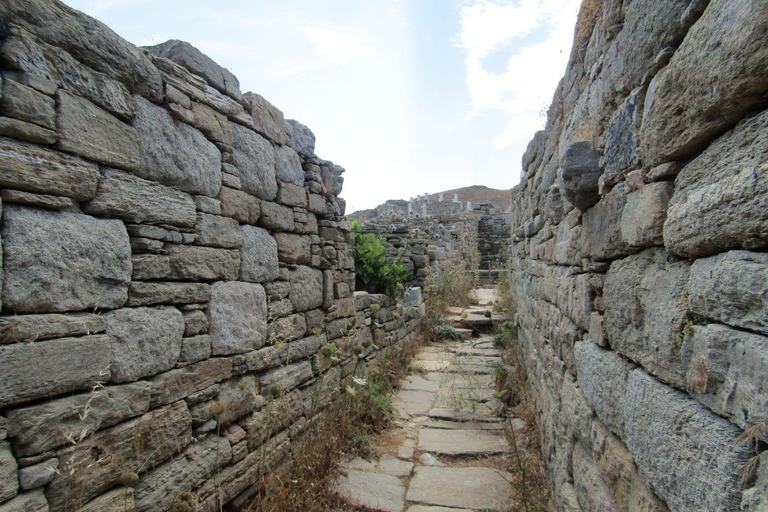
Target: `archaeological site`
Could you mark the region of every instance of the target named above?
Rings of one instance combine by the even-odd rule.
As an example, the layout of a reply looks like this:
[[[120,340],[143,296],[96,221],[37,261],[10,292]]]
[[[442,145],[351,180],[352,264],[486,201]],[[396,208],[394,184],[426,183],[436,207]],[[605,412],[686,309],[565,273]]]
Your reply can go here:
[[[567,67],[546,112],[546,127],[534,135],[521,162],[509,162],[506,198],[448,192],[389,201],[374,209],[349,214],[342,193],[345,169],[315,153],[315,133],[255,92],[243,92],[237,77],[191,44],[177,39],[138,48],[103,23],[57,0],[1,0],[0,22],[0,512],[286,512],[470,512],[507,511],[768,512],[768,0],[582,0]]]

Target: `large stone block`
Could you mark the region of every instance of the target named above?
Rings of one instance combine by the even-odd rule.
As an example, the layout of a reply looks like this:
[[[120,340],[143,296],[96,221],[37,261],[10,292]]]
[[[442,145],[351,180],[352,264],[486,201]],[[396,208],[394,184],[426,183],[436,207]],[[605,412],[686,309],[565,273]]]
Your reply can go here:
[[[208,141],[202,133],[187,124],[175,122],[168,111],[140,97],[134,96],[137,109],[132,125],[141,137],[141,164],[135,172],[140,177],[178,188],[182,191],[214,197],[218,195],[221,185],[221,154],[214,144]]]
[[[606,324],[610,345],[616,351],[638,363],[660,379],[681,388],[685,387],[685,366],[682,356],[683,332],[688,309],[687,284],[690,266],[688,262],[671,260],[662,249],[649,249],[643,252],[612,263],[606,277],[603,290]]]
[[[573,449],[573,478],[578,501],[583,512],[600,512],[612,510],[619,510],[611,491],[601,475],[591,455],[578,441]]]
[[[59,136],[56,146],[62,150],[69,151],[104,164],[134,171],[139,170],[141,163],[140,150],[142,146],[141,138],[135,129],[83,98],[68,93],[60,89],[57,93],[57,127]]]
[[[191,442],[191,416],[184,401],[180,401],[152,411],[142,416],[94,434],[79,443],[56,452],[60,471],[45,489],[51,512],[61,512],[78,507],[107,490],[120,483],[121,474],[128,472],[144,473],[179,452]]]
[[[0,346],[0,407],[19,404],[33,399],[47,397],[82,389],[92,388],[96,383],[109,381],[110,375],[110,357],[109,348],[111,341],[110,336],[96,335],[77,338],[64,338],[37,343],[23,343],[4,346]]]
[[[261,201],[261,215],[259,219],[259,225],[271,230],[284,231],[293,231],[295,227],[293,209],[276,203],[265,201]]]
[[[562,157],[558,171],[558,185],[561,193],[568,201],[584,212],[599,201],[600,197],[598,190],[598,180],[603,171],[600,165],[600,154],[594,148],[592,142],[576,142],[567,147]]]
[[[7,336],[0,343],[27,342],[40,341],[50,339],[101,333],[105,331],[105,323],[101,315],[86,313],[78,313],[74,314],[59,314],[17,315],[0,317],[0,328],[7,327]]]
[[[296,311],[301,312],[321,307],[323,303],[323,275],[322,271],[304,266],[299,266],[293,270],[285,269],[285,275],[290,283],[290,298]],[[283,271],[280,272],[282,277]]]
[[[283,343],[299,339],[305,335],[307,330],[307,326],[304,314],[300,313],[273,320],[269,326],[269,338],[271,343]]]
[[[312,364],[310,361],[301,361],[282,367],[276,368],[267,372],[259,378],[259,385],[264,395],[277,395],[285,393],[297,387],[297,386],[313,377]]]
[[[187,227],[195,225],[195,204],[191,196],[174,188],[168,187],[113,169],[103,169],[96,196],[90,201],[82,205],[83,212],[96,216],[115,217],[131,222],[150,224],[166,224]]]
[[[647,247],[655,245],[663,245],[663,229],[667,208],[674,190],[674,184],[670,182],[658,182],[646,185],[628,195],[626,204],[621,216],[621,233],[624,243],[631,247]]]
[[[260,95],[250,92],[243,94],[243,99],[247,105],[247,109],[250,113],[253,119],[255,130],[277,144],[287,144],[289,140],[288,135],[289,129],[287,125],[282,112]]]
[[[7,501],[14,497],[18,493],[19,487],[19,482],[17,470],[17,463],[10,449],[10,444],[6,441],[0,441],[0,503]]]
[[[302,168],[301,160],[297,152],[292,149],[288,146],[276,146],[275,151],[276,177],[280,181],[293,184],[300,187],[304,187],[304,172]]]
[[[275,153],[271,144],[265,139],[251,130],[235,124],[234,129],[234,162],[240,172],[243,190],[264,200],[271,201],[275,199],[277,192],[277,184],[275,172]]]
[[[644,91],[640,90],[633,92],[618,109],[605,131],[605,150],[604,162],[606,177],[610,180],[616,179],[626,170],[634,167],[638,164],[637,149],[637,141]],[[650,8],[649,11],[654,13],[655,9]]]
[[[153,408],[175,402],[224,380],[229,379],[232,375],[232,362],[230,358],[213,358],[155,376],[148,379],[152,386],[151,406]]]
[[[134,489],[120,486],[99,496],[77,510],[77,512],[136,512],[134,501]]]
[[[180,304],[203,303],[207,302],[210,297],[210,285],[203,283],[155,282],[155,281],[149,282],[133,281],[129,288],[129,295],[128,306],[143,306],[163,304]]]
[[[669,63],[652,81],[647,94],[641,130],[641,154],[646,165],[654,165],[691,156],[705,147],[713,137],[731,127],[747,113],[766,105],[764,84],[768,78],[768,9],[764,4],[750,0],[711,0],[701,18],[689,31]]]
[[[241,226],[244,241],[241,250],[241,259],[240,280],[248,282],[262,282],[274,280],[279,275],[278,250],[277,242],[265,229],[252,226]]]
[[[210,321],[210,331],[213,355],[222,355],[246,352],[260,348],[266,343],[267,327],[267,312],[266,295],[262,286],[258,284],[239,282],[219,282],[212,286],[208,313]]]
[[[218,399],[226,405],[225,410],[214,418],[217,422],[220,428],[227,426],[246,415],[251,413],[256,409],[260,409],[266,404],[266,400],[259,395],[256,383],[256,379],[254,375],[244,375],[227,380],[221,384]]]
[[[221,204],[221,215],[233,218],[243,223],[250,224],[255,224],[260,216],[260,201],[255,197],[239,190],[222,186],[219,197]]]
[[[55,104],[54,99],[31,88],[6,77],[2,82],[2,96],[0,100],[0,108],[3,114],[50,129],[55,131]]]
[[[52,130],[38,126],[32,123],[9,117],[0,117],[0,135],[11,138],[43,145],[53,145],[58,139],[58,135]]]
[[[48,512],[49,510],[47,501],[42,489],[38,489],[31,492],[19,494],[13,500],[0,504],[0,512]]]
[[[309,236],[278,232],[274,234],[274,238],[277,244],[278,256],[279,260],[285,263],[294,264],[309,264],[311,260],[311,240]]]
[[[207,246],[229,248],[240,248],[243,243],[243,236],[237,221],[233,219],[205,213],[198,213],[195,225],[195,231],[198,236],[197,243]]]
[[[319,334],[299,340],[276,345],[268,346],[256,351],[250,352],[245,355],[246,363],[248,370],[252,372],[257,372],[278,365],[285,365],[309,357],[317,352],[321,346],[327,343],[327,337],[323,334]]]
[[[240,267],[240,251],[208,247],[181,245],[166,245],[169,257],[171,279],[198,281],[197,280],[211,281],[216,280],[232,280],[237,279]]]
[[[57,312],[99,308],[116,308],[125,304],[131,271],[130,248],[128,236],[122,221],[97,219],[83,215],[65,212],[54,212],[7,205],[3,209],[3,222],[2,227],[4,280],[3,293],[3,307],[14,312]]]
[[[286,120],[289,130],[289,140],[288,144],[296,150],[300,154],[306,157],[308,157],[314,154],[315,144],[315,136],[309,128],[295,120],[291,119]]]
[[[133,254],[132,259],[133,272],[132,273],[133,285],[138,281],[152,280],[157,279],[167,279],[170,274],[170,266],[169,259],[166,255],[152,254]],[[131,305],[131,291],[129,288],[129,300],[128,305]]]
[[[142,381],[129,384],[104,387],[92,391],[39,404],[8,410],[8,432],[10,437],[14,438],[14,451],[19,456],[26,457],[65,445],[72,439],[77,440],[104,428],[110,427],[128,419],[146,413],[150,405],[150,383]]]
[[[664,225],[664,240],[670,252],[685,257],[697,257],[715,254],[727,249],[751,248],[763,248],[768,246],[768,210],[765,206],[765,198],[768,193],[768,166],[763,155],[768,151],[768,111],[739,123],[731,132],[716,140],[702,154],[687,165],[677,177],[675,192],[670,204],[667,219]]]
[[[627,254],[627,249],[621,237],[621,221],[622,213],[626,203],[626,186],[621,182],[594,206],[584,213],[582,220],[582,226],[580,243],[583,255],[596,260],[609,260]]]
[[[89,200],[95,196],[100,177],[97,165],[74,156],[45,149],[38,146],[0,137],[0,186],[33,192],[70,197],[77,200]]]
[[[175,307],[165,307],[149,308],[142,307],[138,308],[126,308],[104,314],[107,325],[106,332],[112,337],[111,350],[111,363],[112,381],[123,382],[133,381],[165,371],[173,367],[178,359],[184,331],[183,315]]]

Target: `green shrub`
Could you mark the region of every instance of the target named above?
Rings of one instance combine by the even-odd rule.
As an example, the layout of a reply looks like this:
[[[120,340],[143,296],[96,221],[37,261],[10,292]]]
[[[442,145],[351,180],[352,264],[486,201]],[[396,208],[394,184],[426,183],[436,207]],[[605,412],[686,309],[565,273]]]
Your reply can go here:
[[[392,296],[397,296],[403,289],[403,282],[409,274],[408,270],[398,257],[394,259],[387,255],[387,242],[381,237],[372,233],[363,234],[356,230],[355,239],[355,272],[358,283],[362,285],[355,288],[375,293],[385,293]]]

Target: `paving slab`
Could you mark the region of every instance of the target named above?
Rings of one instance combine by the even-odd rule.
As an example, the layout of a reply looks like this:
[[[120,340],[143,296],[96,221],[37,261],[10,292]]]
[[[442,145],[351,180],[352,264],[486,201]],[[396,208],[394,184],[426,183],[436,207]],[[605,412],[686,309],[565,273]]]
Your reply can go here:
[[[432,429],[462,429],[485,430],[505,430],[505,425],[503,421],[495,422],[475,422],[469,421],[467,422],[430,419],[423,423],[423,426]]]
[[[418,376],[411,375],[407,377],[400,383],[401,389],[406,390],[425,391],[436,392],[440,390],[440,385],[435,382],[427,380]]]
[[[451,362],[448,360],[439,361],[435,360],[415,360],[410,363],[410,365],[413,369],[422,371],[431,372],[439,372],[445,369],[450,366]]]
[[[460,468],[423,466],[416,468],[416,474],[412,479],[406,497],[408,501],[421,504],[470,509],[491,509],[500,508],[507,504],[511,493],[511,488],[504,472],[481,467],[472,467]]]
[[[484,404],[475,404],[474,408],[466,407],[435,407],[428,412],[428,416],[433,419],[447,420],[452,421],[465,421],[488,422],[502,422],[502,418],[494,416],[490,408]]]
[[[408,508],[406,512],[474,512],[468,509],[463,509],[440,507],[419,505],[415,505]]]
[[[432,404],[415,402],[408,402],[396,399],[394,399],[392,404],[403,419],[409,419],[412,417],[426,415],[431,410]]]
[[[448,349],[452,352],[460,356],[471,356],[494,357],[498,358],[502,355],[501,351],[495,348],[473,347],[460,347]]]
[[[456,456],[487,456],[505,453],[509,447],[504,438],[496,433],[483,430],[459,429],[452,430],[423,428],[420,430],[418,447],[420,450],[438,454]]]
[[[402,512],[405,507],[404,497],[406,492],[404,484],[399,478],[394,476],[350,469],[346,471],[346,475],[340,476],[334,486],[334,491],[347,502],[353,505],[367,507],[374,510],[385,512]]]

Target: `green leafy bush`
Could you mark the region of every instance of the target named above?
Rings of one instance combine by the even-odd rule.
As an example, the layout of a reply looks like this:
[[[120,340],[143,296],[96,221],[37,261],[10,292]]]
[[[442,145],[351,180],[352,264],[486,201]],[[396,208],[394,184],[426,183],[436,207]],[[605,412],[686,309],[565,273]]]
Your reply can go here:
[[[385,293],[392,296],[398,295],[403,289],[403,282],[409,274],[408,270],[399,258],[392,258],[387,255],[387,242],[381,237],[372,233],[363,234],[356,230],[355,241],[355,272],[358,283],[357,289],[362,289],[375,293]]]

